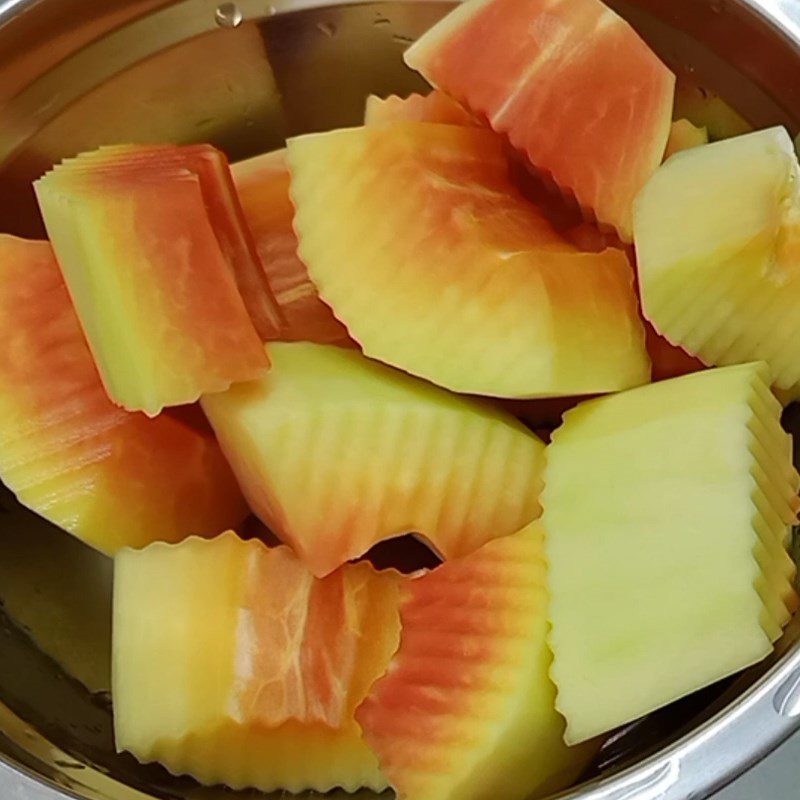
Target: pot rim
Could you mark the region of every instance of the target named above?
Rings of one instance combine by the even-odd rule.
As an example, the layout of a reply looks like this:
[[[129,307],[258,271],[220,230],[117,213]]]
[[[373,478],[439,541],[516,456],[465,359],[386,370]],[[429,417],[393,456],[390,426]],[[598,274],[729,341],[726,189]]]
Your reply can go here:
[[[800,728],[800,641],[799,637],[765,674],[706,721],[671,744],[635,764],[556,795],[557,800],[684,800],[688,797],[705,797],[725,786],[761,760]],[[74,790],[62,787],[10,756],[0,753],[0,783],[8,796],[22,800],[83,800]],[[736,4],[757,17],[778,37],[800,52],[800,4],[795,0],[735,0]],[[268,7],[260,0],[237,0],[246,21],[254,21],[269,16],[327,6],[362,5],[374,0],[275,0]],[[0,30],[30,11],[47,0],[0,0]],[[165,0],[151,13],[160,13],[178,6],[192,7],[198,0]],[[151,796],[126,786],[130,800],[151,800]],[[205,14],[204,30],[215,30],[213,14]],[[416,3],[444,2],[440,0],[403,0]],[[14,715],[0,703],[1,716]],[[796,618],[791,625],[800,629],[800,619]],[[711,751],[706,745],[713,740],[715,747]],[[108,777],[109,784],[123,785]],[[61,108],[51,108],[52,116]],[[23,92],[11,99],[13,104]]]

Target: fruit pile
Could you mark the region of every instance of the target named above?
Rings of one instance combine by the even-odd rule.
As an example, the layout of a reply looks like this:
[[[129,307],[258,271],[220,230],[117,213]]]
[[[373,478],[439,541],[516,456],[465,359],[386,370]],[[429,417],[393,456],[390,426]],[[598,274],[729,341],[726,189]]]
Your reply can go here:
[[[118,749],[206,783],[268,790],[393,789],[407,800],[520,799],[560,791],[578,778],[609,731],[767,657],[799,603],[788,539],[798,513],[800,483],[778,401],[800,397],[800,172],[788,133],[778,128],[724,138],[724,121],[745,122],[713,105],[673,122],[673,109],[698,109],[698,101],[624,21],[597,0],[468,0],[408,49],[405,60],[433,85],[430,94],[368,99],[363,126],[292,138],[285,149],[233,165],[212,145],[112,145],[65,160],[34,184],[50,242],[1,237],[0,476],[25,505],[115,559],[113,698]],[[405,570],[376,556],[381,544],[408,533],[430,548],[428,566]]]

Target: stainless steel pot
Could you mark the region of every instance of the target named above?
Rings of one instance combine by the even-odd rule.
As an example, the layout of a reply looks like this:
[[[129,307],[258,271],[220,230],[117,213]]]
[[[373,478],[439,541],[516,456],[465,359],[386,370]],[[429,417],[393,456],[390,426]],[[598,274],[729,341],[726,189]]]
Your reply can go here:
[[[29,182],[59,158],[102,143],[124,140],[212,140],[238,159],[279,145],[287,134],[359,122],[366,93],[409,92],[423,84],[402,66],[400,55],[405,46],[445,12],[449,4],[419,0],[351,4],[317,0],[251,0],[219,4],[205,0],[0,0],[0,229],[24,235],[42,234]],[[228,790],[203,788],[114,753],[109,700],[110,564],[17,505],[8,493],[0,495],[0,797],[4,800],[220,800],[234,797]],[[800,726],[800,619],[794,619],[772,659],[739,677],[703,691],[628,728],[609,741],[583,784],[563,796],[587,800],[685,800],[703,798],[760,759]],[[756,125],[784,123],[796,134],[800,124],[800,0],[610,0],[670,63],[723,95]],[[800,412],[788,410],[786,426],[800,433]]]

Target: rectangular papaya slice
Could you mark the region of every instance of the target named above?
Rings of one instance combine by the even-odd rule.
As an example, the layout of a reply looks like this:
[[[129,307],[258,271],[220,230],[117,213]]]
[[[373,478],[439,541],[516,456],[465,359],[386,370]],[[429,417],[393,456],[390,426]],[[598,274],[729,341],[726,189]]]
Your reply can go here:
[[[250,379],[268,367],[268,360],[238,288],[233,265],[215,230],[201,176],[190,168],[191,156],[183,166],[161,156],[161,148],[154,148],[132,166],[123,154],[118,170],[104,157],[90,155],[64,164],[36,182],[36,191],[54,250],[109,396],[122,407],[155,415],[164,407],[194,402],[205,392],[224,389],[234,381]]]
[[[92,171],[112,170],[115,175],[124,172],[138,173],[142,166],[185,167],[198,175],[204,200],[209,211],[209,217],[221,248],[232,267],[238,287],[256,329],[264,341],[275,338],[282,329],[285,323],[261,264],[256,244],[249,229],[233,183],[233,178],[225,154],[209,144],[186,145],[179,148],[166,144],[147,145],[121,145],[105,146],[64,162],[70,169],[79,170],[84,167]]]
[[[387,666],[399,640],[398,573],[377,571],[366,562],[348,565],[321,580],[313,577],[286,546],[270,549],[257,540],[243,541],[230,532],[212,541],[191,539],[179,545],[121,551],[115,561],[113,688],[117,748],[130,751],[142,762],[158,761],[175,774],[190,774],[204,783],[289,791],[371,788],[380,792],[387,785],[354,717],[355,709]]]
[[[335,317],[330,308],[321,300],[305,266],[297,254],[297,238],[293,228],[294,209],[289,193],[290,178],[284,149],[258,156],[232,165],[232,173],[245,217],[256,244],[265,275],[283,316],[284,325],[269,338],[287,341],[302,340],[323,343],[348,343],[349,339],[346,329]]]
[[[465,105],[473,113],[484,117],[495,130],[508,135],[510,142],[600,221],[616,229],[623,241],[631,241],[633,199],[661,161],[669,133],[673,103],[675,77],[626,21],[598,0],[470,0],[458,6],[407,50],[404,60],[432,84]]]
[[[214,536],[243,519],[249,513],[234,478],[211,432],[168,412],[153,419],[118,408],[107,397],[49,244],[0,235],[0,329],[5,344],[0,353],[0,478],[16,494],[21,503],[101,551],[111,553],[123,546],[141,546],[155,540],[177,541],[193,533]]]
[[[780,428],[780,405],[769,390],[769,371],[763,362],[700,372],[586,402],[567,412],[549,447],[543,505],[550,587],[551,645],[555,655],[551,675],[558,688],[557,706],[567,720],[566,740],[571,744],[601,734],[765,658],[799,604],[794,585],[796,568],[786,549],[790,527],[796,520],[800,479],[791,461],[791,438]]]

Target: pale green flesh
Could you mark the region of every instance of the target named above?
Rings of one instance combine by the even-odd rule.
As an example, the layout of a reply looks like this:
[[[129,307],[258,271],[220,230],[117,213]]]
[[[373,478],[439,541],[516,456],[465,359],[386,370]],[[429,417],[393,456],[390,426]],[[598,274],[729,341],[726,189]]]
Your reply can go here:
[[[225,393],[206,396],[201,402],[252,508],[280,538],[292,545],[315,573],[323,576],[347,560],[358,557],[380,540],[411,532],[420,533],[440,553],[449,556],[471,551],[492,538],[513,533],[538,516],[543,444],[516,419],[486,404],[461,397],[368,359],[356,351],[306,343],[270,344],[273,368],[262,380],[236,385]]]
[[[800,316],[795,312],[800,300],[800,277],[797,272],[798,200],[798,165],[791,139],[783,128],[777,127],[677,153],[665,162],[640,194],[635,205],[635,239],[643,311],[657,331],[709,365],[727,365],[763,359],[769,366],[773,383],[792,394],[800,379]]]
[[[787,620],[780,587],[785,582],[777,557],[786,528],[761,529],[773,554],[766,555],[756,527],[756,474],[764,480],[749,424],[756,415],[754,393],[765,386],[765,365],[748,365],[706,372],[591,401],[567,413],[549,448],[543,504],[551,587],[552,646],[555,654],[552,676],[559,689],[558,706],[568,721],[567,742],[577,742],[608,731],[759,660],[771,652],[773,638]],[[772,479],[778,496],[791,496],[791,464],[782,440],[768,442],[769,460],[785,460],[785,476]],[[759,554],[770,575],[768,580],[755,555]],[[773,406],[766,413],[776,422],[778,410]]]

